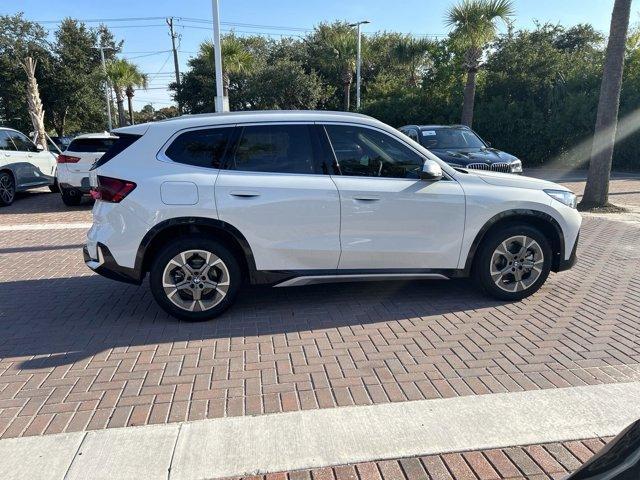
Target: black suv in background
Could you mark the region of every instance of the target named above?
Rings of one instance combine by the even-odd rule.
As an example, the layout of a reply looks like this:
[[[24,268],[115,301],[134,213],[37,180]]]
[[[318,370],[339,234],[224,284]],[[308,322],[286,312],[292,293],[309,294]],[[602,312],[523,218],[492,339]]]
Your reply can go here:
[[[487,170],[508,173],[522,173],[522,162],[514,156],[493,148],[468,127],[461,125],[448,126],[436,125],[409,125],[399,128],[400,131],[429,150],[438,157],[452,166],[473,169]]]

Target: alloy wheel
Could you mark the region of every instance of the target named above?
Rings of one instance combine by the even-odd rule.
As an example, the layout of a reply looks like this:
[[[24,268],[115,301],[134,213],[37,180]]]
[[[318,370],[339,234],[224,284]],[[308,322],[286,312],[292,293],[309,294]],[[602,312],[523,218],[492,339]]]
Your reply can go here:
[[[162,274],[162,285],[167,298],[180,309],[191,312],[200,312],[212,309],[226,297],[230,283],[229,271],[225,263],[217,256],[211,252],[204,250],[189,250],[180,253],[172,258],[167,264]]]
[[[520,235],[505,239],[494,251],[491,257],[490,268],[490,275],[495,284],[501,289],[508,292],[518,292],[526,290],[536,283],[542,272],[544,261],[544,255],[542,249],[536,240],[525,235]]]
[[[9,204],[13,201],[15,194],[15,188],[12,177],[8,174],[0,175],[0,197],[5,204]]]

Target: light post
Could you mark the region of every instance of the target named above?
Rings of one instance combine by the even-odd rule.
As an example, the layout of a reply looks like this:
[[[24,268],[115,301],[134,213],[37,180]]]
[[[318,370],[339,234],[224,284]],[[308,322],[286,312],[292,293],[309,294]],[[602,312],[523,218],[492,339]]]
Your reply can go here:
[[[361,49],[361,25],[371,23],[367,20],[363,20],[349,25],[351,27],[357,27],[357,54],[356,77],[356,109],[360,109],[361,101],[361,64],[362,60]]]
[[[110,47],[105,47],[102,46],[98,47],[94,47],[100,49],[101,60],[104,76],[105,74],[105,95],[107,106],[108,128],[109,133],[112,129],[111,103],[110,98],[110,89],[107,74],[105,58],[104,54],[104,50],[113,49]]]
[[[220,34],[220,24],[218,0],[212,0],[213,30],[214,54],[216,89],[215,106],[216,112],[221,112],[228,111],[228,100],[224,96],[223,84],[222,63],[221,43]]]

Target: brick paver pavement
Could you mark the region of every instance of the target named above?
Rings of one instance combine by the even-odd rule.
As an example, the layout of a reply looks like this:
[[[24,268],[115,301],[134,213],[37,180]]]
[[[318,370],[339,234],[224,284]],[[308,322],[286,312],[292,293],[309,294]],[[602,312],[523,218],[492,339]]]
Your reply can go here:
[[[467,281],[346,284],[285,289],[249,288],[241,295],[237,305],[218,321],[187,325],[173,320],[156,307],[146,284],[140,287],[120,284],[93,274],[83,265],[79,248],[85,233],[79,229],[0,231],[0,434],[2,438],[208,418],[502,392],[638,380],[640,376],[640,288],[639,223],[602,216],[586,217],[579,250],[580,261],[573,270],[552,276],[536,296],[517,303],[498,302],[479,296]],[[0,224],[90,221],[88,206],[67,211],[54,195],[33,194],[0,213]],[[624,187],[626,191],[639,191],[638,182]],[[47,213],[40,213],[51,197]]]
[[[247,477],[228,478],[224,480],[455,480],[529,480],[560,479],[565,477],[600,450],[608,439],[595,439],[489,450],[454,453],[369,462],[289,472],[279,472]]]

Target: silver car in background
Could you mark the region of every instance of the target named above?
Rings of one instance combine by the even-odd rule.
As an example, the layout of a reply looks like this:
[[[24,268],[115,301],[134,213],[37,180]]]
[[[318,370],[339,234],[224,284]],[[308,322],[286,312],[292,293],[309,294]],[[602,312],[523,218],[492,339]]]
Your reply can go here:
[[[9,206],[13,201],[17,192],[48,185],[52,191],[56,190],[55,183],[57,162],[54,154],[37,146],[25,135],[14,129],[0,127],[0,206]]]

